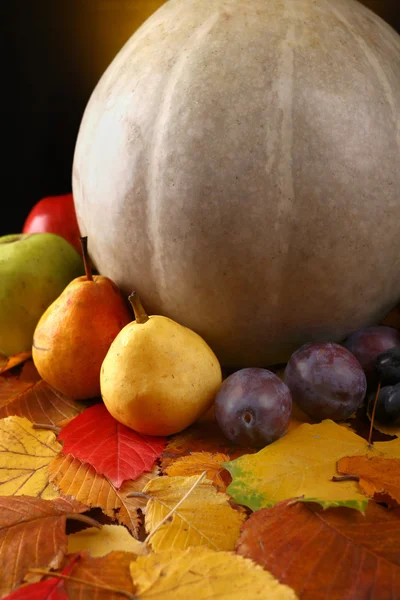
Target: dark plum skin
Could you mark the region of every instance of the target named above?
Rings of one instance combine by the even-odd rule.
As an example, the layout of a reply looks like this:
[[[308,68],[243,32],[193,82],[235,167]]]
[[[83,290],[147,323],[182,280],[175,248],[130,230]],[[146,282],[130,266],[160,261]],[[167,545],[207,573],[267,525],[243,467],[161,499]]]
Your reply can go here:
[[[375,369],[378,379],[381,383],[382,386],[395,385],[400,382],[400,344],[378,355],[374,362]]]
[[[374,362],[378,355],[387,350],[400,345],[400,332],[394,328],[386,326],[371,326],[356,331],[349,335],[342,345],[355,355],[365,372],[368,382],[374,382],[375,376]]]
[[[354,355],[340,344],[328,342],[306,343],[292,354],[285,368],[284,379],[292,395],[293,401],[312,419],[317,422],[327,419],[338,421],[350,417],[360,406],[365,398],[367,387],[366,376],[360,364]]]
[[[375,416],[376,421],[383,424],[394,425],[398,425],[400,422],[400,383],[392,386],[386,386],[380,389],[376,405]],[[374,402],[374,398],[372,398],[370,404],[371,412]]]
[[[262,448],[283,436],[287,429],[290,421],[292,409],[292,398],[289,390],[283,381],[271,371],[261,368],[245,368],[232,373],[223,382],[215,399],[215,415],[218,425],[225,436],[236,444],[256,448]]]

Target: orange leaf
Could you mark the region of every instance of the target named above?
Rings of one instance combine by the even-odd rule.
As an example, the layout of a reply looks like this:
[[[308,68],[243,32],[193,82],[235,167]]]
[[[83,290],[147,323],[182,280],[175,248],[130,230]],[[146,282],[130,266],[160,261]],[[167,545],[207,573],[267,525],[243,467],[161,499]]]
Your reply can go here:
[[[130,563],[136,559],[136,555],[125,552],[112,552],[103,557],[93,558],[86,554],[82,554],[80,559],[74,567],[71,573],[71,577],[85,581],[85,583],[79,583],[70,580],[66,580],[65,585],[69,598],[75,598],[81,600],[120,600],[124,598],[124,594],[101,590],[100,587],[93,587],[87,584],[93,583],[96,586],[105,586],[119,589],[134,595],[135,590],[130,573]]]
[[[127,481],[117,490],[107,478],[99,473],[88,463],[84,463],[70,455],[60,454],[53,459],[48,468],[49,474],[49,479],[63,495],[75,497],[78,501],[92,507],[100,507],[106,515],[116,520],[121,524],[126,526],[137,537],[140,525],[138,509],[144,510],[148,498],[140,497],[127,498],[128,493],[141,492],[147,483],[157,475],[157,469],[144,473],[136,481]]]
[[[66,418],[74,417],[85,409],[85,405],[77,401],[73,400],[50,387],[49,384],[42,380],[36,383],[28,381],[23,381],[17,378],[8,378],[2,377],[0,380],[0,418],[14,415],[28,418],[31,422],[45,424],[56,425]]]
[[[65,499],[45,500],[28,496],[15,496],[11,497],[0,497],[0,598],[10,592],[21,584],[29,568],[56,568],[60,566],[67,548],[67,537],[65,532],[66,516],[83,512],[88,508],[77,502]]]
[[[171,436],[161,457],[161,465],[163,471],[177,459],[195,452],[223,453],[229,456],[230,460],[234,459],[245,454],[251,454],[257,451],[253,448],[241,447],[234,444],[226,438],[224,436],[216,423],[208,422],[200,423],[198,422],[176,435]]]
[[[340,474],[353,475],[359,477],[359,484],[364,494],[379,501],[384,501],[390,505],[398,507],[400,503],[400,459],[392,458],[371,457],[363,456],[342,457],[337,464],[337,469]]]
[[[225,491],[227,486],[231,481],[231,477],[228,471],[223,467],[221,463],[229,461],[229,456],[222,453],[198,452],[194,452],[187,456],[184,456],[177,460],[166,468],[165,473],[170,476],[186,476],[199,475],[206,470],[206,478],[212,481],[218,491]]]
[[[13,368],[19,365],[29,359],[32,355],[31,351],[27,351],[29,352],[24,352],[8,357],[0,354],[0,374]]]
[[[301,600],[342,600],[347,597],[362,600],[400,598],[400,509],[388,510],[374,503],[368,503],[365,515],[348,508],[336,508],[324,509],[316,504],[292,503],[284,501],[271,508],[266,508],[253,513],[244,525],[236,547],[238,553],[255,561],[273,574],[280,582],[288,585],[296,591]]]

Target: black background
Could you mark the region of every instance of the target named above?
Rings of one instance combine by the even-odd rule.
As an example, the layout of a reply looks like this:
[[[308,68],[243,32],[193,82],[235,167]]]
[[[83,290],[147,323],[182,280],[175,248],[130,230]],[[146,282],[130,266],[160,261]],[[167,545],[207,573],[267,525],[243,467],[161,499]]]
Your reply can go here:
[[[140,24],[162,4],[164,0],[7,0],[1,2],[1,20],[3,28],[3,74],[2,95],[5,106],[2,111],[2,141],[3,149],[1,161],[2,203],[0,214],[0,235],[19,232],[31,207],[42,197],[70,192],[73,152],[80,121],[90,95],[100,77],[117,52]],[[362,0],[366,4],[400,32],[400,0]]]

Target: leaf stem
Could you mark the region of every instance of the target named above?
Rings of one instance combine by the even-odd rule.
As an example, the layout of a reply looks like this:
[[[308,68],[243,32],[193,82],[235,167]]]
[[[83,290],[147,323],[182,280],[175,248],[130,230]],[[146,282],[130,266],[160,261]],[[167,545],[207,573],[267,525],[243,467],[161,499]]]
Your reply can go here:
[[[141,498],[145,498],[149,500],[153,497],[143,492],[130,492],[130,493],[126,495],[126,498],[136,497]]]
[[[130,600],[137,600],[137,596],[126,590],[110,587],[96,582],[92,582],[60,573],[44,570],[46,569],[34,568],[29,568],[28,572],[42,575],[50,577],[54,577],[77,583],[90,587],[109,592],[122,595]]]
[[[345,481],[359,481],[359,476],[348,474],[340,476],[334,476],[332,477],[332,481],[336,482]]]
[[[205,470],[196,480],[192,486],[175,506],[175,507],[168,512],[168,513],[158,524],[149,534],[144,540],[144,544],[148,544],[149,540],[164,523],[174,514],[179,507],[185,500],[189,496],[205,477],[207,473]]]
[[[53,431],[57,435],[61,432],[61,428],[57,427],[56,425],[48,424],[33,423],[32,425],[33,429],[39,429]]]
[[[372,447],[372,436],[375,414],[377,402],[381,387],[381,382],[379,381],[376,393],[372,412],[371,416],[371,420],[369,433],[368,442],[368,447]]]
[[[66,519],[70,519],[82,522],[102,530],[102,526],[99,522],[92,518],[88,516],[77,513],[69,513],[65,515]]]
[[[81,245],[83,258],[85,273],[86,277],[88,281],[93,281],[93,277],[90,262],[87,245],[87,236],[83,237],[80,237],[80,241]]]

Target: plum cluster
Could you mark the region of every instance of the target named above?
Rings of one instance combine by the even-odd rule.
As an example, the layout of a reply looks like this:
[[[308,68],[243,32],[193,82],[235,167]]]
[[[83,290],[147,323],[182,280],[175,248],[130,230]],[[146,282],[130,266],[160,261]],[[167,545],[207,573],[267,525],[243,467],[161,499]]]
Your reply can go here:
[[[400,421],[400,331],[387,326],[374,326],[357,330],[341,343],[328,342],[311,342],[303,345],[291,355],[284,369],[283,379],[271,370],[262,368],[247,368],[241,369],[228,376],[222,383],[215,401],[215,415],[220,428],[227,438],[238,444],[254,447],[262,447],[282,437],[288,429],[294,401],[315,423],[328,418],[337,421],[345,420],[354,414],[363,404],[370,391],[374,399],[379,386],[375,417],[378,422],[394,424]]]
[[[366,374],[370,392],[368,411],[373,412],[371,407],[375,399],[378,383],[379,385],[379,392],[376,405],[375,420],[380,423],[394,425],[400,423],[400,331],[393,328],[382,326],[376,326],[357,331],[348,338],[345,342],[346,347],[357,357]]]

